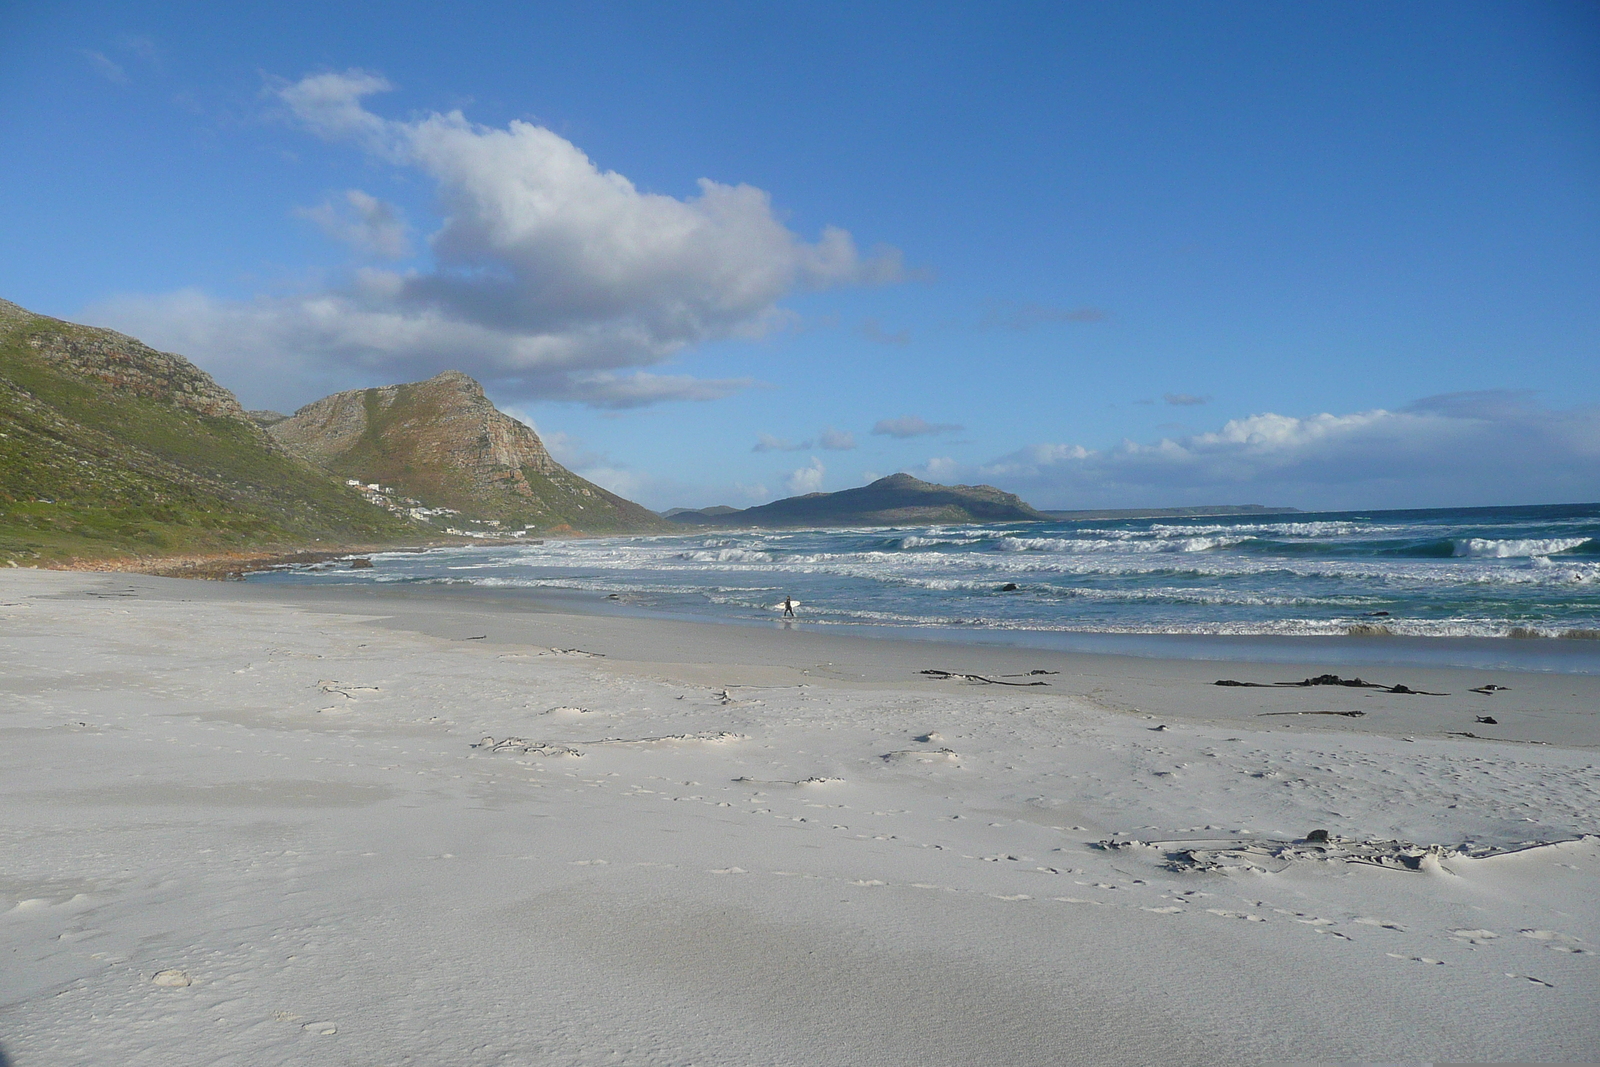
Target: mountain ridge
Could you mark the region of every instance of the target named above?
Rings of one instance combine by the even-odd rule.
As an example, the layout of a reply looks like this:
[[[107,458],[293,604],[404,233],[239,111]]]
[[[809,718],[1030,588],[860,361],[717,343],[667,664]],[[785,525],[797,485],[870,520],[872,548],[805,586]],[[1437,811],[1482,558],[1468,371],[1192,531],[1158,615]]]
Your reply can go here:
[[[741,510],[724,507],[698,510],[675,509],[669,520],[683,526],[706,527],[726,526],[797,527],[840,525],[911,525],[1021,521],[1048,521],[1048,516],[1022,501],[1018,496],[990,486],[946,486],[923,481],[904,472],[878,479],[868,485],[831,493],[804,494]]]
[[[303,550],[319,544],[414,544],[417,534],[410,524],[376,507],[275,443],[246,413],[232,393],[180,355],[160,352],[127,335],[32,313],[9,301],[0,301],[0,561],[58,563],[87,558],[172,556],[183,553],[228,554],[266,549]]]
[[[496,409],[476,379],[451,369],[424,381],[338,392],[303,406],[292,415],[279,419],[274,411],[256,413],[269,435],[285,449],[341,477],[390,487],[435,509],[447,508],[470,518],[501,524],[523,524],[532,532],[627,532],[659,529],[665,525],[657,514],[578,476],[556,462],[533,429]]]

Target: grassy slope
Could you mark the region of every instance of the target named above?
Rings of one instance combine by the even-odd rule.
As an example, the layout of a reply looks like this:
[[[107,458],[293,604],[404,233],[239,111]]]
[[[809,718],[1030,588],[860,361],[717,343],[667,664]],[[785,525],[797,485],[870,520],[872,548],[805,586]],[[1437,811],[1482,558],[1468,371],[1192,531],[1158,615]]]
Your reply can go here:
[[[377,402],[377,389],[366,392],[366,431],[348,451],[327,465],[335,474],[394,486],[404,493],[433,505],[455,508],[470,517],[499,519],[510,525],[529,524],[546,533],[564,528],[591,533],[670,529],[655,513],[570,473],[552,477],[524,467],[522,473],[533,493],[532,498],[506,489],[478,489],[467,484],[449,467],[413,461],[414,451],[407,446],[417,426],[434,421],[442,415],[439,405],[418,389],[401,385],[394,403],[386,408]]]
[[[32,334],[88,329],[41,317],[0,324],[0,561],[43,562],[73,558],[248,551],[308,546],[316,542],[383,543],[417,539],[412,526],[369,504],[308,464],[269,448],[256,428],[233,419],[206,417],[159,400],[136,397],[56,371],[23,342]]]

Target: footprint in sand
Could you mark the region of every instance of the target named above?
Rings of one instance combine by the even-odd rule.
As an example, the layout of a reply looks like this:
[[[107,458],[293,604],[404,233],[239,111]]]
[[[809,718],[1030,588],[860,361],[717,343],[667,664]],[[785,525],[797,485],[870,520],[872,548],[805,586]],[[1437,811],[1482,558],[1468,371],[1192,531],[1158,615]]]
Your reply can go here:
[[[1472,944],[1485,944],[1489,941],[1495,939],[1499,936],[1496,932],[1485,929],[1465,929],[1451,931],[1452,937],[1466,941]]]
[[[1526,929],[1519,931],[1521,936],[1544,943],[1547,948],[1561,953],[1583,954],[1586,950],[1575,946],[1581,943],[1581,939],[1573,936],[1554,931],[1538,929]]]
[[[1387,956],[1394,959],[1420,963],[1428,965],[1444,965],[1444,961],[1436,959],[1424,957],[1408,957],[1400,954],[1392,953],[1386,953]]]
[[[896,751],[884,754],[880,758],[888,763],[903,763],[912,762],[924,764],[945,763],[957,763],[961,756],[947,748],[941,748],[937,750],[908,750]]]
[[[156,973],[151,979],[152,983],[160,987],[169,988],[181,988],[191,986],[191,980],[183,970],[173,969],[167,969]]]
[[[1504,976],[1514,979],[1520,979],[1547,988],[1556,988],[1553,984],[1538,978],[1506,972]]]
[[[1386,920],[1370,917],[1356,917],[1353,922],[1362,925],[1373,926],[1398,931],[1404,932],[1405,928],[1401,924]]]

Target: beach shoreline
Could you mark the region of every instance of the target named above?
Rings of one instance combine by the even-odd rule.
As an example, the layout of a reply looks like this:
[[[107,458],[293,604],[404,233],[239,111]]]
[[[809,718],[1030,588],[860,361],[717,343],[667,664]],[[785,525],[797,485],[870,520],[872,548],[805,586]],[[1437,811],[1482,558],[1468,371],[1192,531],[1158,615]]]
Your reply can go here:
[[[189,582],[139,575],[0,571],[5,800],[14,865],[0,889],[0,934],[15,961],[0,985],[1,1049],[15,1063],[153,1061],[334,1064],[355,1061],[645,1063],[1274,1062],[1595,1059],[1600,1041],[1592,1010],[1600,809],[1595,774],[1600,679],[1587,675],[1355,664],[1336,672],[1422,693],[1336,686],[1230,687],[1215,681],[1294,682],[1323,673],[1322,664],[1187,660],[886,639],[575,611],[558,597],[464,595],[462,590]]]

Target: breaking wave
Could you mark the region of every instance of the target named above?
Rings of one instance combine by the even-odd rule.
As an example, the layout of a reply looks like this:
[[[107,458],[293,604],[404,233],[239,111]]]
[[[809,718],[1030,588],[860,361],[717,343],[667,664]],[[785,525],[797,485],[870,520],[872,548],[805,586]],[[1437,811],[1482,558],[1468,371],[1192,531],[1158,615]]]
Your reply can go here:
[[[1600,630],[1600,511],[1600,506],[1325,515],[1267,522],[1218,519],[937,525],[921,527],[724,532],[492,545],[376,555],[374,568],[307,570],[251,580],[444,584],[548,591],[619,600],[632,609],[751,620],[770,619],[786,593],[803,603],[802,619],[813,624],[1118,633],[1327,635],[1377,627],[1398,636],[1590,635]]]
[[[1588,537],[1545,538],[1541,539],[1512,539],[1500,540],[1472,537],[1454,543],[1454,555],[1465,557],[1507,558],[1548,556],[1566,552],[1585,546],[1595,547],[1595,543]]]

